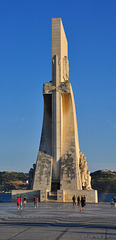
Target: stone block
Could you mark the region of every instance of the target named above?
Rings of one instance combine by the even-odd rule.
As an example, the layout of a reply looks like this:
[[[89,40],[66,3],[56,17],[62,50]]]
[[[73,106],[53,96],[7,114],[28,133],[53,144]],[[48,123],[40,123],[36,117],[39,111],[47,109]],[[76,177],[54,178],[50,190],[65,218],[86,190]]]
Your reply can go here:
[[[47,195],[48,191],[40,191],[40,202],[43,202],[47,200]]]
[[[57,201],[60,202],[65,202],[65,191],[63,190],[58,190],[57,193]]]
[[[40,201],[40,191],[26,190],[12,190],[11,195],[12,193],[12,202],[16,202],[17,200],[17,196],[21,197],[20,196],[23,198],[25,195],[27,199],[27,202],[33,201],[34,197],[35,194],[37,196],[39,201]]]

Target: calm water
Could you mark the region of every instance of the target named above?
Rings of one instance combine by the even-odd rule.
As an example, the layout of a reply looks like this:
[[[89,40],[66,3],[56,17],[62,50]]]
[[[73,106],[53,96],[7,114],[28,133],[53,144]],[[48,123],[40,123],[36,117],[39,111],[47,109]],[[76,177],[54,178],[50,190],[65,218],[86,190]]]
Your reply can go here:
[[[111,198],[114,197],[116,197],[116,193],[112,194],[98,194],[98,202],[111,202]],[[12,201],[12,197],[10,193],[3,193],[5,194],[1,193],[0,194],[0,202],[11,202]]]
[[[116,197],[116,193],[111,193],[113,194],[98,194],[98,202],[111,202],[111,198],[114,197]]]
[[[12,200],[12,198],[11,193],[0,193],[0,202],[11,202]]]

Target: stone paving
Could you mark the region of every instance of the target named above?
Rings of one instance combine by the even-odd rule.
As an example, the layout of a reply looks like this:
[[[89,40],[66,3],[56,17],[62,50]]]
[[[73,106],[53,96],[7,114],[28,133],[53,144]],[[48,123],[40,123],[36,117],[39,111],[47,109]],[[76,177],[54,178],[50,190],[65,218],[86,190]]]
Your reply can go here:
[[[36,240],[41,239],[54,240],[85,239],[116,239],[116,207],[111,208],[110,204],[87,204],[85,208],[85,213],[80,212],[80,207],[74,206],[70,203],[39,203],[38,209],[34,209],[33,203],[28,203],[26,207],[18,211],[16,204],[12,203],[6,204],[0,203],[0,240]]]

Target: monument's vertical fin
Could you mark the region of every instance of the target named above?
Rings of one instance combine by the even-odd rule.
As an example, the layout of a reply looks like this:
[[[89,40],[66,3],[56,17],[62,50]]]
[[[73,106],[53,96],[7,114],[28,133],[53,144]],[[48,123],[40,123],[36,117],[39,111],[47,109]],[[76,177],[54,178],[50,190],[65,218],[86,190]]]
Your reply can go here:
[[[60,135],[61,129],[61,97],[59,92],[57,89],[60,84],[59,71],[58,57],[59,56],[55,55],[52,60],[52,70],[53,74],[52,83],[55,88],[52,94],[52,148],[53,166],[53,175],[52,179],[55,181],[56,180],[60,180],[59,177],[59,160],[61,156],[61,133]]]
[[[74,174],[70,176],[74,179],[74,180],[72,185],[74,189],[81,189],[80,175],[79,170],[79,148],[78,139],[77,124],[75,116],[76,116],[72,90],[70,83],[69,86],[70,90],[70,94],[66,92],[63,94],[61,84],[62,84],[68,81],[69,74],[68,57],[68,45],[65,33],[62,22],[60,18],[52,19],[52,84],[55,88],[52,94],[52,146],[53,168],[53,180],[57,180],[60,178],[61,188],[69,188],[70,177],[68,176],[67,170],[69,173],[68,156],[67,159],[66,164],[64,167],[63,155],[67,156],[67,151],[73,152],[73,158],[72,167],[74,170]],[[61,160],[61,167],[62,171],[60,171],[60,177],[59,175],[59,164]],[[66,171],[65,173],[64,168]]]
[[[61,107],[62,109],[61,102],[61,93],[59,89],[60,84],[65,81],[63,73],[64,62],[64,58],[68,58],[68,54],[67,45],[68,47],[67,41],[62,22],[60,18],[53,18],[52,21],[52,83],[55,88],[52,94],[52,155],[54,160],[53,161],[53,180],[59,180],[60,175],[59,174],[59,164],[61,156],[62,148],[61,143],[62,145],[62,116],[62,112]]]
[[[64,82],[66,79],[64,77],[64,69],[63,71],[64,63],[64,59],[68,58],[68,45],[67,40],[63,26],[61,18],[53,18],[52,21],[52,58],[56,55],[58,56],[59,72],[59,76],[60,82]]]

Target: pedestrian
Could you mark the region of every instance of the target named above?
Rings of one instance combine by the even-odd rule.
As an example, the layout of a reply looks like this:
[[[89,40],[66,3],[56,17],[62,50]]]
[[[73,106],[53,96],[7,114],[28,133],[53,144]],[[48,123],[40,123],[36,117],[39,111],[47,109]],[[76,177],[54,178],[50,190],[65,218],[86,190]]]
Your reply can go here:
[[[38,196],[37,198],[37,209],[38,207]]]
[[[34,196],[34,207],[37,208],[37,198],[38,197]]]
[[[17,205],[19,211],[20,205],[20,199],[18,195],[17,198]]]
[[[72,198],[73,202],[73,206],[76,205],[76,198],[75,194]]]
[[[26,206],[27,200],[26,196],[24,196],[23,200],[24,208]]]
[[[23,203],[21,195],[20,198],[20,205],[22,211],[22,205]]]
[[[80,206],[80,196],[78,196],[77,199],[78,206]]]
[[[116,208],[116,197],[114,197],[114,205]]]
[[[84,212],[85,201],[83,196],[81,196],[81,207],[80,211],[83,211]]]
[[[111,209],[114,205],[114,197],[112,197],[111,202]]]
[[[84,207],[86,204],[86,198],[84,194]]]

